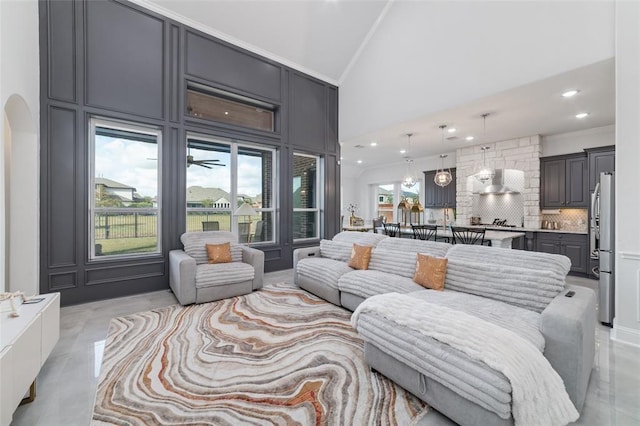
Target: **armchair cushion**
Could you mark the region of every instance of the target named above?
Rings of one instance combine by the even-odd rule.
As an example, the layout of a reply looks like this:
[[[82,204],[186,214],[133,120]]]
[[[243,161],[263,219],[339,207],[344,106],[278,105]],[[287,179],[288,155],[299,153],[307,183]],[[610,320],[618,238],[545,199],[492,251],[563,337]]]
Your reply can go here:
[[[215,286],[220,286],[253,280],[255,273],[253,266],[249,264],[241,262],[231,262],[229,263],[205,264],[197,265],[196,270],[196,288],[210,287]]]

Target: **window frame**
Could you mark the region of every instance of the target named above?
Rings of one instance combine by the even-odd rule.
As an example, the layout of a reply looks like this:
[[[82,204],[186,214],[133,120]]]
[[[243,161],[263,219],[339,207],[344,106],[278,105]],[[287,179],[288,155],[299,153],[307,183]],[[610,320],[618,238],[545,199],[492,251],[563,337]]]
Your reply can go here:
[[[231,138],[204,134],[196,132],[187,131],[185,141],[185,154],[188,148],[189,139],[194,139],[204,142],[209,142],[213,144],[225,144],[229,146],[230,150],[230,197],[231,206],[229,210],[222,208],[217,209],[211,208],[203,208],[187,207],[185,201],[185,227],[187,226],[188,214],[191,211],[217,211],[230,213],[230,232],[239,235],[238,217],[234,214],[237,209],[238,191],[238,151],[240,147],[270,152],[272,159],[273,170],[271,174],[272,178],[270,183],[272,195],[272,207],[265,208],[263,207],[254,209],[259,213],[266,212],[271,212],[272,220],[271,218],[273,232],[271,240],[251,242],[251,246],[259,246],[276,244],[278,240],[278,226],[277,215],[279,203],[278,190],[279,171],[278,152],[277,147],[265,144],[255,143],[237,138]],[[187,182],[186,175],[187,171],[185,166],[185,192]]]
[[[293,242],[296,243],[312,241],[316,241],[321,239],[321,235],[323,218],[322,214],[324,210],[323,202],[324,196],[322,189],[324,188],[324,167],[323,156],[316,154],[310,154],[299,152],[293,152],[292,165],[292,173],[293,171],[293,164],[296,156],[311,158],[315,158],[317,174],[315,185],[315,208],[299,208],[293,207],[292,214],[292,221],[296,212],[317,212],[317,219],[315,229],[317,237],[297,238],[293,238]],[[292,186],[291,196],[293,196],[293,183],[296,176],[292,176],[291,182]]]
[[[161,127],[128,121],[97,116],[90,116],[88,124],[89,135],[87,152],[88,158],[88,219],[89,241],[88,262],[98,262],[125,259],[156,257],[163,254],[162,215],[162,182],[163,178],[162,169],[163,137],[163,131]],[[95,157],[96,131],[99,127],[147,135],[156,137],[157,153],[157,182],[156,207],[146,208],[96,208],[95,185],[96,174],[95,169]],[[114,211],[127,212],[131,210],[135,212],[154,212],[156,216],[156,229],[157,237],[156,250],[152,252],[105,255],[96,256],[95,246],[96,242],[95,215],[97,211],[103,209]]]

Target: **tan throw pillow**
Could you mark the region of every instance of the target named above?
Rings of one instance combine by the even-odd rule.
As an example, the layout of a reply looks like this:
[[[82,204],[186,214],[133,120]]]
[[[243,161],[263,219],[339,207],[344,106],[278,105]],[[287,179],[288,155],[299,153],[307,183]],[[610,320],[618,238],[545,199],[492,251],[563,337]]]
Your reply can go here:
[[[370,259],[373,246],[362,246],[357,244],[353,244],[349,264],[350,267],[355,269],[362,270],[367,270]]]
[[[230,242],[228,242],[221,244],[206,244],[206,248],[208,256],[208,263],[211,264],[224,263],[228,263],[232,262]]]
[[[448,259],[434,257],[417,253],[416,271],[413,278],[413,281],[422,286],[431,289],[442,291],[444,288]]]

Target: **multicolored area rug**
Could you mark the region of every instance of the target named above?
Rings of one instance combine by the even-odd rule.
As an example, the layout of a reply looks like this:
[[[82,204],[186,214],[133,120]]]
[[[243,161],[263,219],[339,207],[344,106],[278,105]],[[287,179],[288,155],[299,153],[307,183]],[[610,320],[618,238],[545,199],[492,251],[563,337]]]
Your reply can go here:
[[[297,425],[409,425],[420,419],[428,410],[426,405],[381,375],[371,371],[364,360],[363,343],[350,324],[351,313],[288,284],[278,284],[247,295],[210,303],[185,307],[177,305],[113,319],[110,326],[91,424],[146,425]]]

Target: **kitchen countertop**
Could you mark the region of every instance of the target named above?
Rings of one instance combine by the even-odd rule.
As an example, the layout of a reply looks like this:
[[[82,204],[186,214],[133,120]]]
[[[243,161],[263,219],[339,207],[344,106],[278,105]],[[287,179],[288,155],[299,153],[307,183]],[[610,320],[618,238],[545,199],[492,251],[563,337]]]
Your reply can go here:
[[[554,229],[531,228],[519,227],[497,227],[490,225],[482,226],[484,225],[470,225],[466,227],[473,228],[484,228],[488,230],[492,230],[512,232],[540,232],[559,233],[580,234],[587,235],[589,230],[584,230]]]

